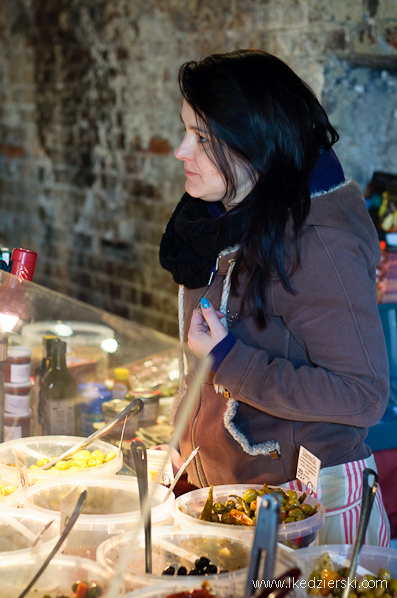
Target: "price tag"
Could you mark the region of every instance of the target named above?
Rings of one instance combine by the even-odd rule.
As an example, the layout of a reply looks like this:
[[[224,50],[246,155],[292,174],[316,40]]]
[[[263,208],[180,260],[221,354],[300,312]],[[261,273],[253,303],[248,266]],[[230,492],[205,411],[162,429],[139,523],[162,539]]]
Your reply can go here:
[[[318,458],[302,446],[300,446],[299,456],[298,460],[296,478],[302,482],[306,486],[308,495],[311,495],[317,492],[318,481],[321,462]]]
[[[167,459],[167,451],[151,449],[147,449],[148,478],[149,481],[159,482],[168,487],[174,479],[172,464],[170,456]],[[159,478],[161,473],[161,479]]]
[[[15,448],[15,460],[18,477],[20,485],[23,490],[28,488],[29,486],[28,474],[26,460],[26,456],[22,452]]]
[[[61,516],[60,525],[60,534],[62,534],[72,515],[76,506],[78,500],[82,491],[82,487],[78,486],[71,490],[68,494],[63,497],[60,503],[60,512]]]

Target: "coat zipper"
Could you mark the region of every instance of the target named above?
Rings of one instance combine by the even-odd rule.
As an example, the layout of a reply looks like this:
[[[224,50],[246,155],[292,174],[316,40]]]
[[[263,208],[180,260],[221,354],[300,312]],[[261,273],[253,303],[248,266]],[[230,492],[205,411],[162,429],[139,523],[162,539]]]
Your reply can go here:
[[[214,266],[211,271],[206,290],[200,299],[201,300],[204,297],[206,297],[214,280],[219,267],[220,257],[221,259],[221,254],[219,254],[216,259],[216,262]],[[192,423],[191,435],[191,439],[192,447],[195,447],[194,440],[194,427],[195,427],[199,411],[198,408]],[[206,484],[204,484],[197,462],[197,457],[194,459],[197,476],[202,487],[206,487]],[[196,310],[200,305],[200,301],[199,302],[196,307]]]

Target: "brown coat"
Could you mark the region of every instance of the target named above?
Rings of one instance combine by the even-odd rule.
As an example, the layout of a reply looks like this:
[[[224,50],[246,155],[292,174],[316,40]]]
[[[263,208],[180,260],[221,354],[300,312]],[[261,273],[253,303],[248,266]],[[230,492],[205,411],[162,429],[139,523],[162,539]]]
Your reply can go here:
[[[180,445],[182,455],[185,459],[194,446],[201,445],[198,457],[188,467],[189,480],[196,485],[265,482],[278,485],[295,478],[298,453],[301,445],[317,456],[325,467],[368,457],[371,452],[364,442],[368,427],[377,423],[385,411],[389,390],[388,362],[384,338],[375,298],[375,270],[380,257],[379,242],[359,187],[353,181],[338,190],[314,197],[301,239],[301,266],[290,279],[296,295],[286,291],[277,279],[268,293],[268,324],[264,332],[257,327],[252,313],[246,308],[241,318],[235,317],[240,307],[240,299],[230,294],[228,305],[230,330],[238,340],[215,373],[210,372]],[[221,257],[218,272],[206,297],[219,310],[223,284],[233,252]],[[206,289],[185,289],[185,341],[192,313]],[[229,391],[231,400],[217,392],[214,385],[221,385]],[[238,281],[244,285],[244,275]]]

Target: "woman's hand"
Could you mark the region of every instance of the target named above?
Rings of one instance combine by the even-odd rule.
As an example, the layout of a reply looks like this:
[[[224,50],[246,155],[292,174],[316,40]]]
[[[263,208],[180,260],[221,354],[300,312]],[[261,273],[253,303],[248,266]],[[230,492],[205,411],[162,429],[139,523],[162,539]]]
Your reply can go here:
[[[226,316],[219,311],[215,310],[206,298],[202,298],[200,307],[193,312],[190,327],[188,333],[188,346],[197,357],[202,358],[208,355],[215,346],[226,337],[228,333],[225,327],[219,320]]]

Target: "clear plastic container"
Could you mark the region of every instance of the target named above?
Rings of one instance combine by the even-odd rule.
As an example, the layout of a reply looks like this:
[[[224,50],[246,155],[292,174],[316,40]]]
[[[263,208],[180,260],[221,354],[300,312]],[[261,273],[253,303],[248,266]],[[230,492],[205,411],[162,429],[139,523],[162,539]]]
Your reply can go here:
[[[125,595],[123,587],[118,590],[107,591],[113,576],[113,572],[91,560],[62,555],[56,555],[50,563],[32,589],[25,598],[38,598],[45,594],[56,596],[62,593],[66,595],[72,595],[71,585],[82,579],[90,584],[95,583],[103,589],[102,598],[117,598]],[[7,598],[19,596],[37,572],[42,564],[42,559],[30,556],[23,560],[23,567],[19,556],[15,555],[0,559],[0,598]]]
[[[201,576],[192,576],[184,577],[176,576],[175,577],[146,575],[151,578],[156,577],[153,583],[144,585],[140,588],[130,591],[128,589],[130,580],[134,577],[125,575],[126,593],[125,598],[165,598],[175,592],[190,591],[200,589],[204,580],[209,583],[210,587],[215,594],[217,598],[243,598],[247,577],[248,569],[244,568],[237,571],[217,575]],[[301,564],[294,551],[288,552],[278,545],[277,550],[275,564],[274,577],[279,577],[289,569],[297,567],[301,569]],[[226,535],[224,536],[218,536],[218,543],[221,544],[224,538],[235,543],[239,541],[233,536]],[[206,537],[209,542],[212,538],[216,543],[217,534],[212,533]],[[250,547],[246,537],[245,541],[240,539],[241,547]],[[185,529],[184,535],[191,537],[193,539],[199,532],[193,532],[189,535]],[[142,575],[133,576],[138,580],[142,579]],[[220,546],[218,550],[223,550]]]
[[[39,513],[30,509],[10,508],[5,508],[0,511],[0,559],[11,556],[20,558],[20,562],[25,562],[26,558],[33,556],[38,559],[42,558],[44,560],[56,544],[59,538],[59,526],[54,522],[54,518],[49,513]],[[52,523],[44,532],[45,525]],[[36,540],[37,539],[35,546],[32,546]]]
[[[21,497],[22,490],[18,483],[16,474],[15,470],[7,476],[1,475],[0,480],[0,507],[17,507],[20,505]],[[11,491],[13,487],[16,490]]]
[[[93,467],[84,468],[80,471],[56,470],[49,470],[29,469],[31,465],[35,465],[38,459],[45,457],[53,459],[83,440],[81,437],[67,436],[50,436],[34,437],[36,436],[12,440],[5,442],[0,445],[0,476],[6,476],[15,472],[15,448],[25,454],[27,463],[29,483],[34,483],[40,480],[45,480],[81,474],[85,479],[105,475],[111,475],[116,473],[122,468],[123,462],[122,452],[113,445],[104,441],[98,440],[86,447],[89,451],[98,450],[102,451],[106,455],[113,451],[117,453],[116,457],[107,463]]]
[[[376,576],[380,568],[386,568],[390,573],[392,578],[397,578],[397,550],[389,548],[385,548],[369,545],[364,545],[360,552],[356,575],[361,576],[369,572]],[[299,557],[302,562],[303,568],[303,578],[307,580],[321,556],[328,553],[333,563],[337,568],[342,567],[349,566],[352,552],[352,545],[323,545],[309,547],[299,551]]]
[[[203,508],[210,488],[201,488],[179,496],[175,501],[173,508],[174,521],[176,525],[192,525],[200,528],[204,527],[217,529],[221,534],[226,527],[238,535],[245,534],[254,534],[255,526],[227,526],[222,523],[210,522],[199,520],[199,516]],[[319,529],[324,525],[325,517],[325,508],[321,502],[311,497],[307,497],[305,502],[313,506],[319,504],[318,510],[316,514],[301,521],[284,524],[280,524],[278,530],[278,541],[294,548],[302,548],[312,544],[315,540]],[[242,496],[246,490],[250,488],[257,489],[264,488],[260,485],[237,484],[229,485],[214,486],[213,491],[214,502],[225,502],[231,494]],[[298,497],[303,493],[297,492]],[[285,491],[291,489],[286,487]]]
[[[183,530],[179,527],[162,527],[152,530],[152,574],[145,574],[145,542],[142,533],[132,544],[133,536],[117,536],[108,540],[99,547],[97,553],[97,561],[106,566],[110,566],[116,570],[123,561],[123,555],[127,550],[128,558],[128,567],[124,574],[126,590],[134,590],[143,586],[165,583],[174,588],[182,586],[186,583],[186,578],[179,576],[162,576],[162,572],[169,565],[174,566],[176,572],[180,566],[185,566],[189,572],[194,566],[194,561],[201,556],[209,558],[211,563],[217,566],[218,570],[224,569],[229,572],[205,576],[209,582],[219,579],[227,579],[229,585],[236,591],[240,590],[245,584],[249,562],[252,542],[252,538],[241,539],[226,533],[221,536],[212,530],[198,530],[191,527]]]
[[[111,536],[132,530],[141,525],[141,516],[137,478],[128,476],[114,476],[101,476],[96,479],[91,477],[83,480],[77,476],[61,479],[41,481],[26,490],[24,506],[38,511],[52,514],[59,525],[60,519],[60,501],[74,488],[79,487],[87,489],[87,500],[83,510],[69,535],[64,553],[82,557],[95,559],[96,550],[99,545]],[[174,493],[164,502],[167,488],[154,482],[149,482],[149,492],[151,499],[151,518],[153,527],[168,524],[172,519],[172,506],[175,499]]]

